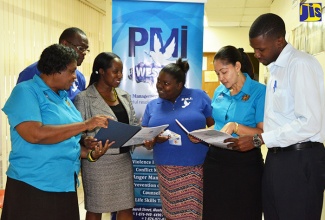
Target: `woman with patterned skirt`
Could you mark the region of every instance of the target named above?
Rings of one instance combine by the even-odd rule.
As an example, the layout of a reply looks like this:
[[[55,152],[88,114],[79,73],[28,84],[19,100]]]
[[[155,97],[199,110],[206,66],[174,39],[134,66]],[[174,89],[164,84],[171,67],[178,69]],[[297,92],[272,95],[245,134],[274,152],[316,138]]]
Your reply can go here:
[[[196,89],[189,89],[185,87],[186,75],[189,68],[188,62],[178,59],[176,63],[172,63],[165,66],[160,72],[158,77],[156,87],[160,97],[148,103],[142,121],[142,126],[148,127],[169,124],[167,133],[158,136],[155,140],[144,143],[148,150],[153,148],[153,155],[157,170],[163,214],[167,220],[172,219],[182,220],[183,219],[202,219],[203,189],[203,172],[202,165],[209,147],[201,143],[194,144],[187,136],[187,133],[182,130],[175,120],[176,119],[181,122],[184,126],[190,130],[194,130],[201,129],[214,124],[212,116],[211,100],[204,91]]]

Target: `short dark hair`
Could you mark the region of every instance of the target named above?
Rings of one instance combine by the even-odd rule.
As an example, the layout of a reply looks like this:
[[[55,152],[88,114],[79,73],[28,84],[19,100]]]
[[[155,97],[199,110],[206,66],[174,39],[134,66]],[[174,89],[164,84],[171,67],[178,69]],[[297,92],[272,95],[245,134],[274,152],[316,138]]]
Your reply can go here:
[[[262,35],[274,37],[274,38],[285,37],[286,32],[285,28],[285,24],[282,18],[279,16],[275,14],[271,13],[267,13],[259,16],[253,23],[250,28],[249,33],[249,38],[254,38]]]
[[[169,74],[178,82],[182,82],[184,87],[186,80],[186,76],[189,69],[190,68],[189,65],[188,61],[184,60],[181,59],[183,58],[178,58],[176,62],[177,63],[172,63],[168,64],[162,68],[160,72],[163,72]]]
[[[64,40],[71,40],[71,38],[74,38],[76,34],[84,35],[86,36],[85,32],[80,29],[76,27],[72,27],[65,29],[62,33],[59,38],[59,43],[60,43]]]
[[[45,75],[50,75],[54,73],[60,72],[66,69],[68,65],[74,61],[77,61],[78,57],[78,55],[75,50],[69,47],[67,47],[61,44],[54,44],[44,49],[41,55],[37,65],[38,70],[42,73],[47,74]]]
[[[231,64],[235,67],[236,62],[242,63],[241,64],[241,71],[247,73],[250,77],[250,78],[254,79],[254,69],[251,61],[248,55],[245,53],[243,48],[237,48],[233,46],[230,45],[222,47],[214,56],[214,61],[217,60],[221,60]]]
[[[98,81],[100,77],[99,73],[99,69],[103,69],[105,71],[109,68],[111,68],[113,63],[113,60],[116,58],[120,59],[120,57],[114,53],[110,52],[103,52],[99,54],[98,54],[95,59],[93,64],[92,71],[90,78],[89,84],[88,86],[92,85],[94,83],[98,82]]]

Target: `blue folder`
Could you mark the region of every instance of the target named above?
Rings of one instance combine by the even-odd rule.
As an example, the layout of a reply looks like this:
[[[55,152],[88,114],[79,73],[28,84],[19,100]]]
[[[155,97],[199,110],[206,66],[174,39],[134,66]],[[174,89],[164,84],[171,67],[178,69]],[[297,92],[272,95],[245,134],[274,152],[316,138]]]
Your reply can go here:
[[[115,143],[109,148],[119,148],[121,147],[138,132],[141,130],[141,126],[135,126],[108,119],[108,127],[106,128],[101,128],[95,136],[95,137],[98,141],[102,141],[103,145],[105,143],[107,139],[110,141],[115,141]]]

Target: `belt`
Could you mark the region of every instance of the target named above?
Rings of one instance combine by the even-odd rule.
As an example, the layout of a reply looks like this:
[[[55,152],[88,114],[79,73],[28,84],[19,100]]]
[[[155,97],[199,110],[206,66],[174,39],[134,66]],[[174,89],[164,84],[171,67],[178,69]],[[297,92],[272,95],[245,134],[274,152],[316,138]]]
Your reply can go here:
[[[268,148],[268,151],[274,153],[282,152],[293,151],[303,150],[308,148],[312,148],[315,144],[321,144],[318,142],[313,142],[309,141],[307,142],[299,143],[291,145],[287,147],[278,147]]]
[[[130,147],[128,146],[126,147],[120,147],[120,154],[129,152],[130,151]]]

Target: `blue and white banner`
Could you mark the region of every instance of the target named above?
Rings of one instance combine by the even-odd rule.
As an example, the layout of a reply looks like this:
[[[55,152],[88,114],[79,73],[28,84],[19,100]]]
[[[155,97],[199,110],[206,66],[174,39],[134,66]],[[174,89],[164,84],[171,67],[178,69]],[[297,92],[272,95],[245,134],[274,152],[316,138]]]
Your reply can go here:
[[[158,97],[156,89],[156,80],[160,70],[164,65],[174,62],[180,57],[189,61],[190,69],[187,76],[186,87],[193,88],[201,88],[202,80],[203,26],[204,4],[200,3],[169,2],[125,0],[113,0],[112,11],[113,52],[120,56],[123,63],[123,78],[120,87],[129,93],[136,111],[137,117],[141,120],[144,111],[147,103],[151,100]],[[137,147],[132,156],[134,169],[134,183],[136,202],[136,206],[134,209],[135,220],[157,220],[164,219],[161,213],[160,195],[158,181],[154,163],[151,152],[142,147]]]

